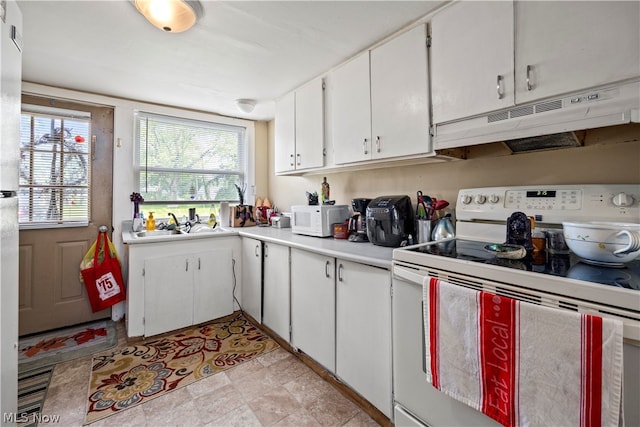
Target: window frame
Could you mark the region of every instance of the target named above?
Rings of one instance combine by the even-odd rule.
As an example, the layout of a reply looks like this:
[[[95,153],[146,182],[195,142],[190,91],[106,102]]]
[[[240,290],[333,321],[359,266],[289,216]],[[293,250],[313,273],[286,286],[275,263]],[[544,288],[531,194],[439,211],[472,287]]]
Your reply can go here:
[[[142,194],[141,177],[143,171],[174,172],[201,173],[212,173],[226,175],[240,175],[247,188],[253,189],[253,173],[250,168],[252,162],[253,150],[251,134],[252,129],[243,121],[239,123],[227,123],[223,117],[197,118],[168,113],[157,113],[145,110],[134,110],[133,115],[133,173],[136,191]],[[168,123],[200,125],[206,127],[216,127],[223,130],[239,131],[242,139],[242,153],[240,163],[240,170],[183,169],[159,167],[148,167],[144,165],[144,161],[141,157],[140,125],[143,118],[154,118]],[[216,210],[222,202],[238,203],[239,199],[235,197],[231,198],[208,200],[145,200],[140,208],[146,211],[152,209],[143,209],[143,205],[170,208],[174,211],[176,206],[192,206],[211,207],[210,211]]]
[[[76,110],[33,104],[22,104],[20,113],[21,117],[26,114],[32,117],[42,117],[52,120],[60,120],[63,124],[65,120],[88,121],[88,133],[85,142],[88,148],[86,153],[81,153],[81,155],[86,156],[86,162],[87,182],[86,186],[68,185],[38,185],[31,182],[27,184],[18,184],[19,191],[24,189],[43,188],[82,188],[86,187],[87,196],[86,219],[80,220],[72,220],[58,219],[42,221],[37,221],[31,220],[26,222],[18,220],[18,224],[19,230],[31,230],[59,228],[86,227],[91,223],[92,209],[92,165],[94,153],[91,139],[93,122],[91,113],[87,111]],[[33,159],[33,154],[42,151],[36,150],[32,140],[29,149],[23,149],[21,142],[19,149],[20,153],[27,151],[31,153],[29,158]],[[61,149],[55,153],[61,156],[68,152]],[[28,208],[31,216],[32,206],[31,201]]]

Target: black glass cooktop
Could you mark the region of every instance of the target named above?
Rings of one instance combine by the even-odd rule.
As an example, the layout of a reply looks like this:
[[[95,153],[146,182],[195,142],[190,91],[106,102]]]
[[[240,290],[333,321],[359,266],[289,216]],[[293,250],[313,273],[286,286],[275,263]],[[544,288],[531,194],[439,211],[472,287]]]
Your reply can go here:
[[[463,239],[455,239],[448,241],[436,242],[407,249],[411,251],[481,263],[563,277],[635,290],[640,290],[640,260],[637,259],[620,267],[613,267],[588,264],[572,253],[568,254],[552,254],[545,251],[534,253],[522,259],[515,260],[499,258],[483,248],[490,243]]]

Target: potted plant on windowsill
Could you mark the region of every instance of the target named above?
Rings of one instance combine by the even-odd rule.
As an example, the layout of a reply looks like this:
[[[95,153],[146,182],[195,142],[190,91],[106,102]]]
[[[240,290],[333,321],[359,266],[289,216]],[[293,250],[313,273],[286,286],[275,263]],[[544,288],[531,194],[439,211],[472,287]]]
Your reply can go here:
[[[231,223],[232,227],[240,227],[255,226],[256,224],[255,218],[253,210],[254,207],[250,205],[244,205],[245,196],[246,188],[246,184],[243,184],[242,187],[237,184],[234,184],[236,188],[239,200],[239,204],[231,208]]]

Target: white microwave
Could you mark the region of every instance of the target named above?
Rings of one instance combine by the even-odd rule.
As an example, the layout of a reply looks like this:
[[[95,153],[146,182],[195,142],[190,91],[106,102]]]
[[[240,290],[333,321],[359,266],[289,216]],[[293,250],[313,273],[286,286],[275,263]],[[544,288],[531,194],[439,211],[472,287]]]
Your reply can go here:
[[[319,237],[325,237],[332,236],[333,232],[332,227],[334,223],[344,223],[350,216],[350,210],[348,205],[295,205],[291,207],[291,228],[293,233]]]

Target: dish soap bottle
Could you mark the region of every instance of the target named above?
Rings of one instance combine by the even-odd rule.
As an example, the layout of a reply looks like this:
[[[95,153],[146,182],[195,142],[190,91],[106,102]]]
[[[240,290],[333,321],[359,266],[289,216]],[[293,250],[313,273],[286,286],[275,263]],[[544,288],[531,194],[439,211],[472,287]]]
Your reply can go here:
[[[136,213],[134,220],[133,218],[132,228],[134,232],[138,232],[142,230],[143,226],[143,219],[141,218],[141,214]]]
[[[211,228],[215,228],[217,224],[217,222],[216,217],[214,213],[210,213],[209,220],[208,219],[208,224]]]
[[[153,212],[149,212],[149,215],[146,222],[146,230],[149,231],[154,231],[156,227],[155,220],[154,215],[153,217]]]
[[[321,186],[321,196],[322,204],[326,204],[330,199],[330,187],[326,177],[324,177]]]

